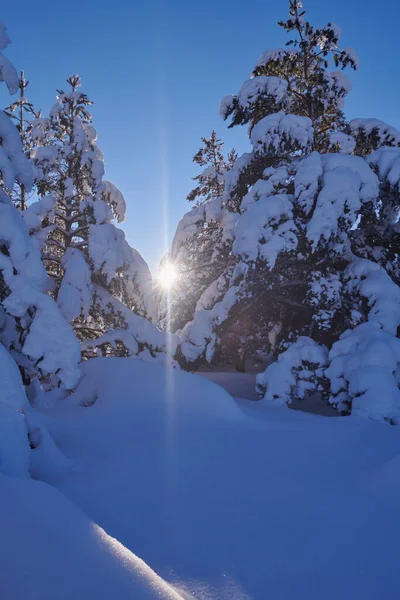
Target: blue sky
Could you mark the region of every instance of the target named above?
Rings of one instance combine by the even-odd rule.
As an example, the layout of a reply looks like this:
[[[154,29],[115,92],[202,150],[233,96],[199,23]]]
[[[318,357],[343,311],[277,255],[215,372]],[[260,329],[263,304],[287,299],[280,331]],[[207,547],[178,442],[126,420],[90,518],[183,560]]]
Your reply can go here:
[[[216,0],[184,0],[136,2],[131,0],[87,0],[77,3],[34,2],[22,0],[17,4],[3,5],[0,17],[6,24],[13,44],[4,51],[18,69],[24,68],[29,81],[29,98],[46,112],[54,102],[56,88],[63,87],[66,77],[76,72],[82,76],[85,91],[95,103],[92,112],[106,164],[106,176],[124,192],[128,207],[127,220],[123,225],[130,243],[140,251],[153,270],[164,252],[180,218],[191,207],[185,198],[192,187],[191,178],[199,172],[191,159],[200,146],[200,136],[207,136],[213,128],[225,141],[227,150],[234,146],[241,152],[248,148],[245,127],[228,130],[218,113],[221,96],[236,92],[247,77],[263,49],[283,46],[288,37],[276,24],[277,20],[287,18],[287,0],[260,1]],[[318,26],[331,20],[341,26],[343,46],[355,47],[361,61],[361,68],[351,77],[354,87],[345,105],[349,119],[357,116],[380,118],[400,128],[398,51],[397,42],[400,7],[396,0],[385,0],[381,5],[374,0],[355,0],[305,0],[308,18]],[[10,102],[3,85],[0,91],[1,107]]]

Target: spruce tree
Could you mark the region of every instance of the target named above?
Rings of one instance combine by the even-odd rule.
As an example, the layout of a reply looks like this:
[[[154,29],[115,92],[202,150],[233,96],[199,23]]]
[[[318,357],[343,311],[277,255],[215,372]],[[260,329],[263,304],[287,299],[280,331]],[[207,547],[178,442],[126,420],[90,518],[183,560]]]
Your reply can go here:
[[[347,123],[342,108],[350,85],[342,70],[347,67],[357,68],[358,60],[353,50],[339,48],[340,29],[332,23],[317,29],[307,21],[300,2],[289,1],[289,20],[280,24],[285,30],[296,35],[287,48],[264,52],[257,63],[251,79],[243,84],[237,95],[224,98],[221,105],[221,116],[231,119],[231,125],[248,124],[251,151],[240,156],[231,170],[226,173],[222,203],[235,218],[229,225],[227,239],[231,239],[230,255],[233,261],[205,292],[192,321],[185,326],[180,337],[180,361],[191,368],[204,362],[215,364],[221,360],[240,364],[261,352],[272,360],[277,359],[258,380],[258,389],[267,400],[287,402],[316,390],[342,412],[350,411],[393,422],[400,421],[400,395],[395,375],[400,359],[397,328],[400,324],[400,292],[397,284],[398,236],[398,132],[382,123]],[[385,348],[390,361],[373,367],[378,347]],[[389,391],[385,402],[380,401],[376,380]],[[363,379],[362,372],[366,364],[375,374]],[[366,133],[363,143],[358,133],[362,127]],[[377,148],[371,156],[365,154]]]
[[[52,376],[54,383],[61,382],[67,387],[73,387],[79,377],[79,370],[77,366],[79,359],[78,345],[70,328],[62,317],[56,304],[46,293],[48,286],[48,279],[35,244],[30,237],[22,216],[16,207],[20,208],[20,197],[16,202],[14,193],[15,185],[28,192],[32,189],[34,178],[33,165],[23,151],[21,133],[24,128],[22,116],[21,129],[17,129],[8,115],[0,110],[1,167],[0,188],[1,229],[0,267],[1,273],[0,291],[1,309],[0,341],[12,355],[20,369],[25,384],[29,385],[32,380],[38,377],[41,381]],[[3,65],[2,76],[12,94],[17,92],[19,79],[14,68],[0,53],[0,61]],[[0,48],[4,49],[10,41],[3,23],[0,27]]]
[[[86,355],[93,356],[99,348],[103,354],[154,356],[165,351],[165,337],[150,323],[142,323],[141,318],[155,318],[151,276],[147,265],[138,252],[129,246],[122,231],[112,221],[124,221],[126,206],[122,193],[110,182],[103,180],[104,168],[103,155],[96,142],[97,134],[91,123],[91,116],[88,109],[92,102],[80,89],[81,81],[77,74],[67,80],[70,91],[59,90],[56,104],[51,110],[49,119],[36,120],[34,132],[38,145],[35,155],[35,163],[39,173],[37,184],[39,200],[26,211],[26,217],[42,248],[42,257],[53,283],[52,293],[65,317],[72,325]],[[36,133],[38,129],[42,131],[42,137]]]
[[[186,196],[190,202],[196,201],[196,206],[184,216],[179,224],[170,252],[165,256],[160,266],[161,271],[164,264],[172,263],[177,271],[177,277],[172,288],[159,292],[159,309],[162,325],[174,331],[180,330],[192,319],[201,295],[226,267],[229,257],[227,252],[229,244],[223,234],[221,225],[222,213],[227,213],[222,204],[222,196],[224,191],[225,175],[233,166],[237,157],[236,151],[232,149],[225,160],[223,153],[223,141],[217,138],[216,132],[213,130],[209,138],[201,138],[204,145],[195,155],[192,161],[205,168],[202,173],[193,178],[200,184]],[[225,221],[229,220],[230,216],[226,214]]]
[[[274,244],[279,243],[286,250],[271,274],[272,262],[257,254],[249,261],[248,255],[238,260],[239,239],[235,240],[231,250],[238,263],[234,271],[234,280],[225,276],[225,287],[219,286],[213,302],[219,304],[230,287],[238,287],[238,295],[243,299],[229,308],[229,319],[217,318],[222,359],[240,363],[258,350],[268,353],[272,350],[271,339],[274,347],[293,330],[293,323],[308,323],[313,309],[303,305],[302,299],[307,293],[308,282],[303,271],[312,273],[316,254],[311,262],[312,246],[305,237],[294,233],[294,225],[279,222],[289,210],[295,172],[300,159],[317,150],[323,152],[351,142],[342,110],[344,99],[351,85],[341,71],[328,71],[329,61],[337,67],[357,67],[357,57],[353,51],[338,49],[340,29],[331,23],[322,28],[315,28],[306,20],[300,2],[289,2],[289,20],[279,23],[284,30],[296,36],[287,43],[287,48],[263,52],[256,65],[251,78],[242,85],[237,95],[224,98],[221,104],[221,117],[231,120],[230,127],[241,124],[248,125],[252,151],[241,156],[225,177],[223,204],[231,213],[245,214],[251,207],[253,212],[262,210],[262,203],[256,207],[250,206],[269,195],[280,194],[279,207],[275,218],[278,225]],[[254,232],[257,237],[256,244],[265,245],[262,220],[266,217],[258,214],[259,223]],[[246,228],[251,226],[250,219],[243,214],[242,225],[234,235],[248,237]],[[298,218],[303,220],[309,217],[298,210]],[[304,256],[304,264],[297,256]],[[272,328],[274,335],[267,333]]]
[[[236,152],[233,148],[225,161],[222,150],[224,145],[221,139],[218,139],[215,131],[213,130],[209,138],[202,137],[202,141],[205,146],[197,152],[193,158],[193,162],[204,168],[202,172],[193,178],[199,185],[189,193],[187,197],[188,201],[192,202],[196,201],[196,206],[200,206],[205,203],[222,196],[224,189],[224,175],[227,170],[232,167],[236,156]]]
[[[25,79],[24,71],[21,70],[19,80],[19,97],[8,106],[6,108],[4,112],[14,121],[21,137],[22,147],[23,151],[28,158],[33,158],[33,148],[34,148],[30,134],[33,126],[32,119],[40,118],[40,113],[35,110],[33,104],[26,98],[26,89],[30,82]],[[18,184],[19,189],[13,192],[13,198],[15,203],[22,211],[26,209],[27,205],[27,193],[24,184]]]
[[[27,386],[29,397],[34,402],[35,396],[41,385],[61,386],[70,390],[76,385],[80,377],[79,363],[80,359],[79,345],[70,327],[63,318],[57,305],[47,293],[48,279],[36,246],[30,236],[20,210],[20,196],[14,194],[15,185],[29,193],[33,185],[34,173],[31,162],[24,153],[19,132],[8,115],[0,110],[0,147],[1,151],[0,206],[0,376],[1,383],[0,402],[0,471],[9,475],[27,477],[36,468],[40,468],[41,457],[45,457],[46,465],[61,470],[67,461],[62,456],[28,400],[23,385]],[[18,78],[12,65],[0,53],[0,65],[1,77],[6,83],[11,93],[17,93]],[[9,41],[4,24],[0,22],[0,48],[4,49]],[[16,195],[19,200],[14,204]],[[41,451],[35,450],[42,445]]]

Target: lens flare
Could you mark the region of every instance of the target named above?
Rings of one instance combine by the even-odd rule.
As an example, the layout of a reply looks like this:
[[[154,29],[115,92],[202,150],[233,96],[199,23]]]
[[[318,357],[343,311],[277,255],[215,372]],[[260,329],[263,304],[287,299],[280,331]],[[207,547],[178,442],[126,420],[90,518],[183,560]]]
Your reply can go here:
[[[159,273],[158,278],[162,287],[166,289],[171,289],[177,277],[177,271],[175,267],[172,263],[166,263],[161,269]]]

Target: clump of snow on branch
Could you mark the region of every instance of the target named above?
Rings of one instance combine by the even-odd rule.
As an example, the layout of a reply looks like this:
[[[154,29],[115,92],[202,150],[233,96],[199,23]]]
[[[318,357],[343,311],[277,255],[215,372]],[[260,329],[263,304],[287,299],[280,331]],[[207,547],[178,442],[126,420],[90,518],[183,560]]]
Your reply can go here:
[[[18,75],[14,66],[3,54],[4,53],[0,52],[0,81],[4,81],[8,88],[10,94],[15,94],[18,90],[19,84],[19,80]],[[0,50],[4,50],[11,42],[11,40],[8,35],[6,26],[5,26],[4,22],[0,21]]]
[[[394,283],[385,270],[378,264],[369,260],[356,258],[352,260],[345,272],[346,288],[351,293],[358,292],[367,300],[369,308],[368,316],[368,320],[376,323],[385,331],[395,336],[397,335],[397,329],[400,325],[400,287]]]
[[[328,352],[327,348],[316,343],[313,339],[301,335],[287,350],[279,355],[277,361],[269,366],[264,373],[257,375],[256,382],[257,392],[268,402],[279,404],[291,404],[293,398],[303,399],[306,393],[322,390],[321,381],[324,374],[324,369],[328,362]]]
[[[216,324],[225,320],[231,308],[238,301],[237,294],[239,288],[236,286],[231,286],[223,296],[221,300],[213,304],[212,308],[208,310],[201,309],[196,312],[194,320],[186,324],[180,335],[180,350],[185,359],[192,363],[204,355],[207,362],[211,362],[215,351],[216,335],[214,330]],[[218,293],[218,285],[212,288],[214,289],[208,291],[208,295]],[[206,304],[204,295],[202,299],[202,305]],[[210,297],[206,302],[210,304]]]
[[[270,168],[265,169],[263,174],[266,179],[260,179],[253,185],[249,191],[243,198],[241,204],[241,210],[244,211],[252,204],[264,198],[280,193],[280,188],[286,184],[289,178],[289,174],[287,166],[281,166],[276,169]]]
[[[372,118],[357,118],[350,121],[349,125],[353,135],[365,134],[366,136],[375,135],[379,146],[400,146],[400,132],[394,127],[378,119]]]
[[[63,316],[69,323],[81,316],[85,319],[88,315],[92,301],[93,286],[92,286],[90,269],[81,251],[74,248],[68,248],[62,259],[62,265],[64,269],[64,274],[57,298],[57,302]]]
[[[358,55],[356,51],[351,47],[346,47],[342,49],[349,57],[352,62],[353,62],[356,69],[358,69],[360,65],[360,60]]]
[[[278,48],[276,49],[268,49],[262,52],[255,66],[255,68],[265,66],[271,62],[285,60],[289,59],[292,57],[296,58],[300,51],[296,48]]]
[[[53,218],[53,210],[55,202],[55,199],[53,195],[50,194],[43,197],[39,200],[32,203],[22,212],[22,216],[27,227],[31,231],[37,231],[40,226],[45,218],[48,217]]]
[[[118,222],[119,223],[124,222],[126,215],[126,204],[125,199],[123,195],[120,191],[111,181],[103,180],[101,187],[101,191],[107,202],[111,206],[114,215]]]
[[[314,310],[313,317],[313,321],[318,324],[319,330],[329,330],[332,324],[332,320],[337,309],[341,307],[342,303],[341,294],[343,289],[343,285],[340,279],[340,275],[336,272],[325,275],[320,271],[313,271],[308,293],[308,300],[309,304]]]
[[[277,101],[281,101],[287,92],[288,85],[286,81],[278,77],[262,76],[258,76],[245,81],[239,90],[237,96],[238,105],[242,108],[246,108],[250,106],[262,96],[271,96]]]
[[[128,355],[148,360],[155,360],[163,362],[172,360],[175,354],[178,342],[178,338],[172,334],[160,330],[148,320],[136,314],[121,302],[100,286],[94,285],[94,303],[104,314],[108,313],[118,317],[121,323],[121,328],[107,331],[98,338],[82,342],[81,347],[82,352],[92,352],[97,353],[97,349],[101,349],[105,344],[116,348],[118,342],[122,343],[128,351]]]
[[[249,167],[254,159],[254,152],[244,153],[235,161],[233,168],[228,171],[225,175],[225,184],[223,198],[224,203],[226,203],[237,184],[241,174]]]
[[[33,183],[33,172],[31,163],[22,151],[21,139],[18,131],[8,116],[2,111],[0,111],[0,130],[1,134],[0,157],[0,168],[2,179],[6,188],[10,191],[14,188],[14,181],[17,181],[25,186],[28,192],[31,188]]]
[[[383,146],[368,157],[369,164],[376,168],[381,178],[389,183],[391,187],[395,187],[400,191],[400,148]]]
[[[330,143],[332,148],[337,148],[339,152],[346,154],[352,154],[356,146],[356,142],[353,136],[344,133],[339,131],[334,131],[329,134]]]
[[[308,117],[289,114],[279,112],[265,117],[256,123],[251,132],[250,139],[255,152],[266,152],[270,150],[276,151],[281,150],[281,151],[298,149],[307,150],[312,146],[314,135],[312,121]]]
[[[345,219],[349,229],[356,222],[362,204],[372,201],[376,202],[379,195],[379,181],[364,159],[360,157],[337,154],[320,155],[322,166],[322,188],[318,195],[314,212],[308,226],[307,236],[315,248],[322,237],[326,240],[338,233],[339,219]],[[309,181],[319,173],[315,163],[317,158],[314,163],[309,163],[312,173],[307,173],[305,167],[302,173],[302,177],[307,177]],[[314,185],[310,184],[310,197],[317,183],[314,179]],[[305,202],[306,192],[303,190],[302,201]]]
[[[230,109],[232,109],[235,97],[234,95],[228,95],[224,97],[223,97],[221,101],[220,107],[220,111],[219,111],[221,118],[226,119],[228,114],[229,114]]]
[[[232,250],[235,255],[241,256],[245,260],[254,261],[259,257],[266,261],[271,270],[274,266],[280,252],[294,250],[297,246],[296,227],[293,220],[293,206],[291,196],[282,194],[264,198],[249,206],[245,213],[239,217],[235,230],[235,239]]]

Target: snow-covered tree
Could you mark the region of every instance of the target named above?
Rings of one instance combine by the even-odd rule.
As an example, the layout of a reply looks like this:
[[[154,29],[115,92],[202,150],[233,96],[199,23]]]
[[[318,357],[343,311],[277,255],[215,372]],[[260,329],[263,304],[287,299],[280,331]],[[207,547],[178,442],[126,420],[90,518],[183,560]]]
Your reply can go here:
[[[222,142],[213,130],[209,138],[201,138],[204,145],[195,155],[192,160],[204,168],[201,174],[193,178],[199,183],[196,188],[190,192],[187,199],[191,202],[196,200],[196,204],[180,221],[170,250],[162,260],[159,267],[161,273],[166,264],[172,264],[176,274],[175,284],[168,289],[159,291],[159,315],[163,326],[175,331],[182,329],[192,319],[201,295],[226,267],[229,261],[229,245],[227,237],[227,227],[223,234],[221,220],[225,222],[231,218],[221,201],[224,190],[225,175],[233,166],[237,158],[237,153],[233,148],[224,159]]]
[[[29,192],[33,183],[33,173],[32,164],[24,154],[19,132],[7,115],[0,110],[0,355],[0,471],[14,476],[28,476],[41,468],[41,460],[45,459],[51,468],[63,468],[66,462],[57,449],[44,426],[28,401],[23,385],[29,386],[30,396],[44,382],[70,389],[76,385],[80,376],[78,364],[80,360],[79,346],[71,328],[63,318],[55,301],[47,294],[48,280],[39,252],[30,236],[20,212],[12,201],[15,183]],[[0,54],[1,79],[7,83],[10,92],[16,93],[18,80],[14,67]],[[4,24],[0,23],[0,48],[4,49],[9,41]],[[29,452],[32,447],[36,453]]]
[[[233,305],[228,307],[229,319],[218,314],[213,322],[219,331],[220,346],[233,357],[239,353],[243,359],[257,349],[271,350],[271,337],[275,344],[293,329],[293,322],[308,321],[312,310],[302,306],[301,298],[306,294],[308,283],[303,271],[313,273],[314,264],[310,264],[309,256],[312,252],[310,241],[305,238],[299,242],[299,235],[294,231],[292,199],[295,173],[300,159],[310,154],[316,148],[324,152],[334,145],[331,138],[335,132],[334,144],[348,136],[342,110],[344,98],[351,85],[341,71],[328,71],[330,59],[337,67],[358,66],[354,51],[338,49],[340,29],[331,23],[319,30],[306,21],[299,2],[289,2],[289,20],[281,24],[284,29],[297,35],[289,44],[289,48],[263,52],[254,69],[252,77],[242,85],[237,95],[224,98],[221,104],[221,116],[226,119],[231,116],[231,125],[248,124],[252,150],[237,159],[234,166],[225,176],[222,205],[230,214],[229,230],[233,232],[231,252],[237,267],[228,266],[233,275],[223,277],[225,286],[211,284],[211,290],[219,290],[212,302],[218,305],[231,287],[238,288]],[[309,217],[300,206],[296,216],[300,222]],[[267,243],[266,232],[275,230],[274,239]],[[296,249],[301,248],[304,261],[298,261]],[[250,239],[255,246],[249,254],[246,247]],[[270,196],[276,197],[274,208],[266,199]],[[271,268],[277,281],[272,281]],[[186,336],[193,327],[189,324]],[[268,333],[271,328],[274,332],[273,337]],[[279,256],[279,264],[274,266]]]
[[[176,278],[171,288],[162,291],[159,305],[160,309],[160,316],[162,324],[174,332],[183,328],[193,317],[202,294],[208,287],[225,269],[230,260],[229,253],[231,242],[228,229],[228,223],[232,215],[222,207],[221,197],[194,208],[183,216],[178,225],[171,248],[160,264],[160,271],[165,268],[165,264],[172,264],[176,274]],[[225,227],[223,231],[222,223]]]
[[[14,357],[24,375],[25,383],[29,383],[31,377],[37,374],[41,376],[57,374],[60,381],[67,387],[71,387],[76,383],[79,376],[79,353],[78,346],[72,331],[63,318],[54,300],[45,293],[48,288],[48,279],[37,249],[33,243],[23,219],[11,200],[15,183],[29,192],[33,184],[34,175],[32,165],[24,153],[19,132],[5,112],[0,111],[0,169],[1,173],[0,186],[0,280],[1,322],[0,340]],[[2,77],[11,92],[15,93],[18,88],[18,77],[12,65],[1,54],[0,61],[3,66]],[[10,41],[3,23],[0,23],[0,48],[4,49]]]
[[[24,71],[21,71],[19,79],[19,97],[6,107],[5,112],[15,123],[21,138],[23,151],[28,158],[32,157],[34,145],[30,134],[32,129],[32,119],[40,118],[40,113],[35,110],[33,104],[26,98],[26,89],[30,82],[25,79]],[[21,210],[25,210],[28,199],[24,184],[19,184],[17,189],[13,191],[13,198],[14,202]]]
[[[224,144],[222,140],[218,138],[214,129],[209,138],[201,138],[204,145],[193,157],[193,161],[203,168],[202,172],[193,178],[198,183],[197,187],[190,192],[187,197],[188,201],[192,202],[196,201],[196,207],[222,196],[224,189],[224,175],[233,165],[237,157],[237,153],[234,149],[229,152],[226,161],[223,154],[223,148]]]
[[[143,331],[151,329],[151,323],[142,324],[141,318],[154,318],[155,314],[151,275],[147,265],[138,252],[129,246],[123,231],[113,223],[124,221],[126,208],[124,197],[114,184],[103,179],[104,169],[103,155],[96,142],[97,134],[91,123],[91,116],[87,109],[92,102],[80,90],[81,82],[78,75],[68,78],[69,92],[59,90],[57,100],[48,119],[36,119],[33,123],[32,133],[36,141],[35,164],[39,171],[37,182],[39,200],[25,211],[24,218],[42,248],[42,257],[54,285],[52,293],[63,315],[72,325],[86,355],[92,355],[99,347],[103,354],[155,356],[166,351],[167,343],[165,335],[155,328],[151,336],[146,338]]]
[[[250,80],[244,83],[237,95],[223,98],[220,115],[231,118],[231,126],[248,123],[251,151],[239,157],[225,176],[222,206],[231,216],[225,238],[232,240],[228,254],[232,259],[199,299],[194,318],[182,331],[179,351],[181,360],[192,367],[204,361],[211,363],[223,360],[241,364],[258,351],[274,359],[283,352],[277,364],[272,364],[257,383],[267,399],[302,397],[306,391],[318,391],[341,411],[352,411],[395,422],[400,419],[400,396],[395,376],[398,363],[398,264],[397,223],[399,215],[398,158],[398,132],[382,123],[355,122],[347,123],[342,108],[350,85],[342,70],[347,67],[356,68],[359,62],[353,49],[339,49],[340,29],[332,23],[316,29],[306,19],[300,1],[289,1],[289,19],[279,24],[294,36],[287,48],[263,52]],[[389,367],[376,363],[375,374],[388,391],[387,401],[381,404],[371,377],[361,377],[364,363],[372,370],[374,353],[381,344]],[[356,356],[362,347],[366,349],[363,364]],[[223,236],[226,229],[219,220]]]

